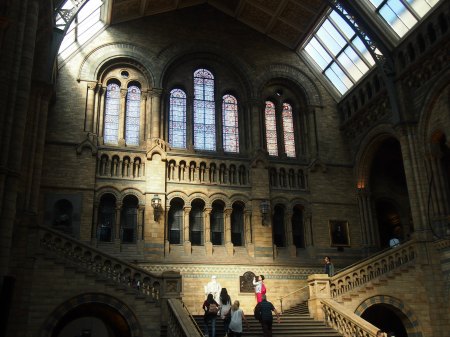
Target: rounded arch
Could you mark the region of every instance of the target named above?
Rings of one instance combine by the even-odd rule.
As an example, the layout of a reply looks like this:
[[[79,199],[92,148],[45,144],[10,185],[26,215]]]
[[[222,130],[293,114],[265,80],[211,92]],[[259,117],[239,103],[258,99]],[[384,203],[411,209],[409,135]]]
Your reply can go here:
[[[356,187],[359,189],[367,189],[369,186],[369,182],[371,165],[378,149],[383,142],[387,139],[392,138],[398,139],[396,134],[390,125],[383,124],[385,125],[380,125],[369,132],[360,144],[359,149],[355,157],[356,166],[355,164]]]
[[[228,196],[223,193],[222,193],[218,192],[220,193],[215,193],[210,196],[210,200],[211,206],[214,202],[219,201],[223,202],[225,208],[230,208],[231,206],[230,200],[229,200]]]
[[[205,57],[217,62],[227,65],[227,67],[231,68],[238,77],[245,91],[244,96],[250,97],[253,90],[253,85],[251,81],[252,75],[255,70],[251,65],[225,50],[215,45],[211,45],[211,41],[205,41],[199,40],[194,44],[183,44],[181,43],[173,44],[159,53],[158,57],[165,65],[162,70],[161,80],[158,84],[161,87],[165,87],[164,85],[167,76],[171,71],[175,67],[185,60],[193,58]]]
[[[154,57],[151,57],[152,53],[149,51],[128,42],[115,42],[102,45],[96,48],[86,55],[80,66],[77,78],[78,81],[95,81],[99,75],[101,71],[107,67],[112,63],[120,63],[126,60],[126,63],[133,65],[142,72],[147,79],[149,87],[153,87],[156,81],[151,69],[158,69],[159,66],[153,63]]]
[[[251,205],[247,196],[242,194],[234,194],[230,196],[229,201],[230,199],[230,204],[232,205],[237,202],[239,202],[243,204],[245,208],[245,210],[249,210],[251,209]]]
[[[195,192],[190,195],[189,196],[189,200],[188,204],[191,205],[194,200],[199,199],[203,201],[205,205],[205,208],[211,208],[211,203],[207,195],[203,193],[199,192]]]
[[[447,105],[445,104],[439,104],[439,100],[447,100],[450,93],[450,85],[448,82],[448,74],[433,84],[424,100],[423,108],[420,114],[419,127],[419,139],[421,140],[421,144],[424,148],[424,151],[428,154],[432,153],[433,141],[432,143],[433,134],[442,130],[450,128],[450,117],[446,109]],[[449,145],[450,147],[450,135],[447,135]],[[445,110],[440,113],[439,109]]]
[[[388,307],[398,315],[402,322],[406,330],[408,336],[423,337],[422,333],[420,329],[420,323],[418,318],[415,314],[413,310],[399,299],[391,296],[382,295],[378,295],[369,298],[364,301],[356,308],[355,312],[358,316],[362,316],[365,311],[369,308],[375,305],[383,305]]]
[[[136,189],[132,188],[127,188],[121,191],[120,199],[120,202],[123,203],[123,201],[127,196],[131,195],[135,196],[138,200],[139,205],[145,205],[145,200],[144,196],[142,192]]]
[[[165,204],[170,205],[172,201],[172,200],[177,199],[177,198],[182,200],[185,206],[187,206],[190,204],[189,197],[182,191],[173,191],[169,193],[168,193],[166,197],[167,199],[167,203]]]
[[[297,68],[284,64],[272,64],[264,67],[264,69],[256,79],[257,83],[256,85],[257,89],[256,97],[261,97],[261,94],[265,86],[276,78],[281,79],[288,80],[294,84],[297,89],[301,91],[308,105],[322,105],[322,98],[319,90],[314,81],[303,72]]]
[[[139,337],[143,336],[143,332],[138,320],[131,309],[124,303],[117,299],[106,294],[96,293],[86,293],[70,299],[63,303],[52,312],[43,324],[39,337],[55,337],[59,331],[75,317],[81,316],[81,314],[86,314],[86,308],[96,308],[101,310],[93,310],[91,314],[99,315],[103,309],[104,316],[109,318],[111,325],[115,322],[110,318],[112,315],[115,319],[119,319],[127,325],[122,328],[124,333],[120,335],[124,337]],[[79,313],[81,308],[85,310]]]
[[[116,200],[116,202],[120,202],[118,201],[121,200],[121,194],[116,188],[112,187],[103,187],[97,191],[96,194],[95,198],[95,202],[98,203],[101,201],[102,197],[108,194],[112,195]]]

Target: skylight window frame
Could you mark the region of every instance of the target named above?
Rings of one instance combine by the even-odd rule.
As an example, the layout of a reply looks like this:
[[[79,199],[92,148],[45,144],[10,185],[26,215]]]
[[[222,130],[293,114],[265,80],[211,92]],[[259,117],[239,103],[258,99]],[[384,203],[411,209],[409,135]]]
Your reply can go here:
[[[359,35],[355,27],[348,23],[353,32],[352,36],[348,37],[344,30],[339,27],[338,23],[334,21],[330,14],[334,11],[337,15],[341,15],[334,8],[330,7],[324,13],[322,17],[303,44],[298,48],[297,52],[307,63],[312,65],[322,76],[318,76],[319,80],[327,87],[328,87],[337,100],[341,100],[345,96],[372,71],[377,68],[377,62],[371,50],[369,50],[364,37]],[[317,34],[327,19],[333,26],[346,42],[344,46],[335,56]],[[340,62],[339,57],[349,47],[351,48],[368,69],[356,81],[348,69],[343,67],[342,62]],[[315,59],[306,49],[306,48],[313,38],[315,38],[331,59],[323,69]],[[352,84],[350,86],[345,83],[347,79],[341,80],[339,84],[332,81],[325,72],[332,67],[335,63]],[[359,38],[367,52],[366,57],[353,42]],[[372,58],[373,63],[367,59],[367,55]],[[355,67],[360,71],[358,66],[350,59]],[[344,89],[342,93],[339,88]]]
[[[398,0],[414,18],[417,21],[401,36],[388,21],[379,11],[385,6],[386,6],[389,0],[381,0],[381,3],[377,6],[372,3],[370,0],[363,1],[364,6],[368,11],[368,16],[372,13],[376,13],[375,20],[378,22],[384,27],[388,27],[387,35],[394,38],[396,44],[398,44],[412,32],[418,24],[426,18],[443,0],[438,0],[433,4],[426,0],[424,0],[430,7],[428,11],[421,16],[407,0]],[[392,10],[398,19],[400,20],[396,12]],[[403,25],[407,25],[403,23]]]

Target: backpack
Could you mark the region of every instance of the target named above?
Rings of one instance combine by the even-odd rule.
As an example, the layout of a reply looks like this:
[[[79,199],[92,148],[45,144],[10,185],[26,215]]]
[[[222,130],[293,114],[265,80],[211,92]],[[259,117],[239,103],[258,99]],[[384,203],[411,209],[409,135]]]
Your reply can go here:
[[[259,321],[261,321],[262,317],[261,312],[261,303],[259,303],[255,306],[254,311],[254,318]]]
[[[217,305],[214,303],[210,303],[208,309],[208,314],[211,315],[217,315],[219,309]]]

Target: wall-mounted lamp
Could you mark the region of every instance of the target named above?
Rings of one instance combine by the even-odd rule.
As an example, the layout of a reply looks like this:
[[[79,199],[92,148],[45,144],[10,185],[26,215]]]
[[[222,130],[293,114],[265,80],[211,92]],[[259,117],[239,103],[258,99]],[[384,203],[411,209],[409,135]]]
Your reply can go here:
[[[270,202],[267,200],[263,200],[260,204],[260,210],[262,217],[262,225],[265,226],[269,225],[269,218],[270,206]]]
[[[151,201],[151,204],[154,210],[154,221],[159,221],[159,219],[163,211],[161,202],[161,198],[157,195],[159,194],[155,194]]]

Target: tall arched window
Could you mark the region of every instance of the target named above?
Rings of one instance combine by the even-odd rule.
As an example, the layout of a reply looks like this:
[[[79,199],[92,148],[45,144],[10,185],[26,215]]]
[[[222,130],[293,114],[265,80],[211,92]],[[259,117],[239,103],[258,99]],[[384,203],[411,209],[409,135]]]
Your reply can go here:
[[[115,218],[116,200],[114,196],[110,194],[107,194],[101,197],[98,213],[98,224],[97,237],[99,241],[106,242],[111,242],[113,238],[115,222]]]
[[[204,202],[200,200],[194,200],[192,203],[192,207],[189,218],[190,240],[192,245],[202,245],[204,241],[203,238],[203,218]]]
[[[118,84],[114,83],[108,83],[106,93],[105,110],[104,133],[104,142],[111,144],[117,144],[118,142],[119,119],[120,109],[120,88]]]
[[[234,203],[232,208],[231,221],[231,239],[234,246],[242,246],[244,243],[244,206],[240,203]]]
[[[273,243],[278,247],[285,247],[285,237],[284,218],[285,216],[284,211],[284,207],[281,205],[276,205],[274,209],[273,220]]]
[[[175,199],[171,202],[171,206],[168,215],[168,225],[169,231],[168,236],[170,244],[181,244],[183,237],[183,201]]]
[[[180,89],[173,89],[170,93],[170,100],[169,123],[169,142],[173,148],[186,148],[186,95],[184,91]]]
[[[141,91],[139,87],[135,85],[130,85],[127,92],[126,105],[126,111],[125,134],[126,145],[139,145],[140,119]]]
[[[123,206],[121,220],[121,238],[123,243],[132,243],[136,242],[137,226],[138,204],[138,200],[134,195],[129,195],[124,198],[123,202]]]
[[[224,95],[222,104],[223,124],[223,147],[225,152],[230,152],[239,153],[239,140],[238,117],[238,113],[237,100],[234,96],[230,95]]]
[[[292,106],[287,103],[283,103],[282,122],[284,142],[284,146],[287,157],[296,157],[295,142],[294,130],[292,110]]]
[[[211,241],[213,245],[223,245],[224,221],[224,205],[219,202],[215,202],[213,205],[210,219],[211,237]]]
[[[270,101],[266,101],[265,114],[266,137],[267,149],[269,155],[274,156],[278,156],[277,134],[276,123],[275,104]]]
[[[211,72],[205,69],[199,69],[194,72],[194,148],[200,150],[208,150],[212,151],[216,150],[216,136],[214,90],[214,78]]]

